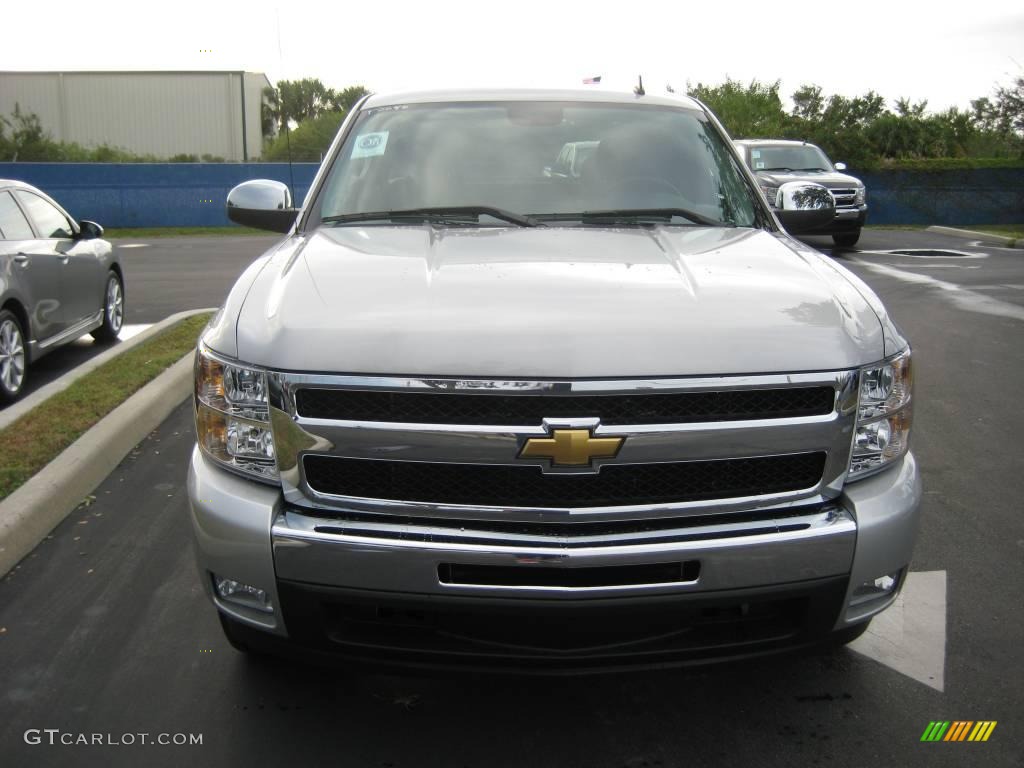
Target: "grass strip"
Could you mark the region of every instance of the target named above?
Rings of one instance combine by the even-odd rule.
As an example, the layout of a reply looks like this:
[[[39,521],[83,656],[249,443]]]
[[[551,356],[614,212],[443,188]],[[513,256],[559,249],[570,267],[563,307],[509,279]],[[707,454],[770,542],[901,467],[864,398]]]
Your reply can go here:
[[[209,312],[183,320],[130,350],[114,358],[76,381],[67,389],[51,397],[0,432],[0,500],[7,497],[55,458],[90,428],[139,389],[176,362],[195,346],[199,334],[209,318]]]
[[[141,228],[104,228],[104,239],[112,240],[192,236],[273,236],[274,233],[258,229],[239,226],[219,226],[215,227],[163,227]]]
[[[1014,239],[1015,242],[1024,239],[1024,225],[976,225],[964,227],[967,229],[993,234]]]
[[[869,224],[862,227],[867,230],[885,230],[908,231],[924,231],[927,225],[911,225],[889,224],[871,225]]]

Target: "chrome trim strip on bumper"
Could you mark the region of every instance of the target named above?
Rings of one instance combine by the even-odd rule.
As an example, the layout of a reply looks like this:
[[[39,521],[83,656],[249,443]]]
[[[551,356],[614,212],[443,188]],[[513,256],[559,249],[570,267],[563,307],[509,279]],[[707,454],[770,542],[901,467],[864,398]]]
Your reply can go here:
[[[589,595],[607,595],[690,591],[701,592],[788,583],[848,573],[853,559],[857,527],[852,515],[840,506],[829,506],[798,517],[786,518],[779,531],[765,532],[765,520],[746,524],[751,533],[743,534],[743,525],[716,524],[691,528],[694,540],[647,543],[638,540],[606,546],[563,548],[505,544],[390,539],[334,532],[339,521],[303,514],[291,508],[277,512],[271,529],[277,578],[354,589],[382,590],[413,594],[492,594],[498,588],[506,595],[571,597],[584,591]],[[523,567],[592,567],[663,563],[667,560],[701,560],[700,575],[696,582],[596,587],[463,585],[442,583],[437,572],[441,563]],[[798,530],[784,530],[798,521]]]

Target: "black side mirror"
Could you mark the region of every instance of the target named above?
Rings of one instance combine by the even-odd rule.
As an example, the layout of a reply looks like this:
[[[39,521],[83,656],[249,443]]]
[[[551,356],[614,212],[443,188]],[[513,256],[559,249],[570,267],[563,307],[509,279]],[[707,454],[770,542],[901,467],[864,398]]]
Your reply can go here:
[[[78,223],[79,227],[78,239],[84,240],[101,238],[104,233],[104,228],[97,223],[89,220],[83,220]]]
[[[232,189],[227,196],[227,215],[230,220],[241,225],[283,233],[290,232],[299,211],[293,207],[290,191],[286,184],[273,180],[260,179],[243,182]]]

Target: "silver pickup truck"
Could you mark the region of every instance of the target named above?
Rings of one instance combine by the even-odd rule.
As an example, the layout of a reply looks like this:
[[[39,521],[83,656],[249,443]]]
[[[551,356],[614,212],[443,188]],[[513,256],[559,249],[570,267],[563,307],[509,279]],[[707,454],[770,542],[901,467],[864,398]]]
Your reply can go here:
[[[227,196],[231,219],[287,234],[244,272],[200,339],[195,366],[196,446],[188,472],[191,517],[201,578],[231,643],[241,650],[294,650],[313,657],[425,667],[576,671],[722,660],[853,638],[898,596],[912,555],[921,487],[911,437],[911,348],[874,293],[850,272],[787,234],[832,220],[835,200],[821,186],[788,184],[770,209],[717,119],[696,100],[589,91],[462,91],[370,96],[351,110],[299,210],[285,185],[269,180],[246,181]],[[567,143],[594,148],[578,175],[548,173]]]

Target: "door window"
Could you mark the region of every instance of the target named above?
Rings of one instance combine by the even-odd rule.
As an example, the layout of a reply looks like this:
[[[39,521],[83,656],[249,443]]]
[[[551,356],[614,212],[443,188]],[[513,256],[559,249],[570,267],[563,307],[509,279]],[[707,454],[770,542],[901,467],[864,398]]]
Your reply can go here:
[[[34,234],[20,209],[15,202],[10,193],[5,191],[0,193],[0,239],[13,240],[19,240],[34,239]]]
[[[58,209],[42,198],[32,193],[19,190],[14,192],[27,211],[41,237],[46,238],[72,238],[72,229],[69,221]]]

